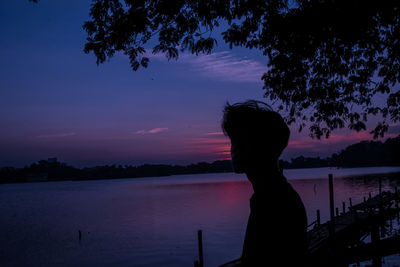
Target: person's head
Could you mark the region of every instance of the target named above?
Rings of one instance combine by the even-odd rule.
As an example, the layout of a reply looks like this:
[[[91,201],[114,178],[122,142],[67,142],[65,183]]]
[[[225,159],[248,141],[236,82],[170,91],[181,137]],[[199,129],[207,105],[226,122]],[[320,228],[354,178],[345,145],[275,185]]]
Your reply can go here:
[[[290,130],[279,113],[275,112],[266,104],[262,102],[253,100],[249,100],[242,103],[231,104],[227,103],[223,111],[224,112],[222,124],[223,132],[231,139],[231,153],[234,171],[238,173],[245,173],[262,170],[268,164],[276,163],[282,152],[287,145],[290,133]]]

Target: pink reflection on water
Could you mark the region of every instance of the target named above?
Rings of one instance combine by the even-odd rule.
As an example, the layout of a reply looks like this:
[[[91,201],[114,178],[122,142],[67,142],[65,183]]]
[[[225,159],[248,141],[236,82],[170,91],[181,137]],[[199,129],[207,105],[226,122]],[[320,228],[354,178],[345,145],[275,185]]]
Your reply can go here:
[[[210,182],[181,183],[157,185],[156,188],[161,191],[156,194],[152,203],[148,203],[154,210],[155,216],[157,219],[157,225],[164,228],[168,225],[175,227],[182,221],[182,227],[190,225],[206,225],[211,228],[215,228],[224,224],[229,225],[235,224],[236,228],[245,228],[249,211],[249,200],[253,192],[250,182],[246,180],[238,181]],[[329,219],[329,196],[328,179],[299,179],[297,180],[289,180],[289,182],[299,194],[306,208],[309,224],[316,219],[316,210],[319,209],[321,213],[321,219],[323,222]],[[363,201],[363,197],[368,197],[368,193],[376,194],[378,189],[377,182],[360,179],[338,178],[334,180],[335,205],[342,213],[342,202],[345,202],[346,210],[349,206],[349,198],[352,198],[352,204],[354,205]],[[167,211],[174,209],[174,217],[169,214],[163,214]],[[387,190],[391,187],[387,185],[382,189]]]
[[[216,266],[240,256],[249,212],[249,199],[252,193],[251,185],[244,176],[227,173],[219,174],[189,175],[153,178],[123,179],[119,180],[42,183],[4,185],[0,187],[0,211],[3,219],[0,224],[5,234],[0,236],[0,254],[7,255],[14,266],[39,266],[46,262],[51,262],[45,266],[137,266],[142,267],[165,266],[190,266],[197,257],[197,230],[202,229],[204,234],[205,266]],[[299,193],[305,205],[310,222],[314,220],[316,209],[321,209],[322,222],[329,218],[329,202],[327,177],[322,179],[301,179],[289,181]],[[335,196],[335,206],[341,209],[343,200],[348,205],[348,198],[352,196],[353,204],[360,202],[370,191],[374,196],[378,190],[378,182],[374,179],[360,178],[334,178]],[[383,190],[387,190],[399,185],[399,180],[382,179]],[[77,239],[77,229],[82,230],[83,236],[81,243]],[[58,263],[52,262],[51,255],[57,255]],[[33,253],[20,253],[26,251]]]

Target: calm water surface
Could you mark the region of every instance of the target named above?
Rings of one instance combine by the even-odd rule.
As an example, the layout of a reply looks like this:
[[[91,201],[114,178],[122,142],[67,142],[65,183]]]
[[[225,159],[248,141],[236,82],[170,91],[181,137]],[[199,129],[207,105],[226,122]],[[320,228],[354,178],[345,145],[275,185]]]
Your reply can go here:
[[[231,173],[217,174],[185,175],[165,177],[71,182],[73,181],[0,185],[0,266],[135,266],[142,267],[165,266],[193,266],[193,261],[197,259],[197,229],[203,229],[205,266],[216,266],[240,256],[249,209],[249,199],[252,193],[251,186],[244,176]],[[309,222],[315,220],[316,209],[320,209],[322,221],[327,220],[329,215],[327,174],[334,173],[335,198],[336,206],[342,208],[342,201],[348,202],[348,198],[352,196],[353,204],[360,202],[369,193],[376,194],[378,190],[377,181],[363,178],[353,179],[351,175],[400,171],[400,167],[380,167],[374,168],[332,169],[326,168],[314,169],[286,170],[285,174],[289,181],[299,193],[307,209]],[[400,183],[396,180],[390,180],[383,177],[383,190],[389,190]],[[79,229],[82,233],[82,241],[78,237]]]

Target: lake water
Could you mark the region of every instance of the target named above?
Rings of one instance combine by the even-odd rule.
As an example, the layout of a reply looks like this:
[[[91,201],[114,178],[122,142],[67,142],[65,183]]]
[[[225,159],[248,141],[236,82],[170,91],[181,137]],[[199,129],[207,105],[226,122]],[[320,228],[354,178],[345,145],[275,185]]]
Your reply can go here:
[[[216,266],[240,256],[249,210],[249,199],[252,193],[251,186],[244,176],[232,173],[214,174],[186,175],[163,177],[72,182],[72,181],[0,185],[0,266],[134,266],[143,267],[166,266],[192,266],[197,257],[197,229],[203,229],[203,235],[205,262],[206,267]],[[322,222],[327,220],[329,215],[327,173],[334,173],[335,201],[337,207],[342,207],[341,203],[351,197],[355,205],[371,192],[374,196],[378,191],[378,185],[376,180],[349,177],[353,175],[392,172],[400,172],[400,167],[377,167],[371,168],[332,169],[327,168],[311,169],[285,170],[285,174],[289,181],[299,193],[307,209],[309,222],[314,221],[316,209],[320,209]],[[400,184],[397,179],[386,179],[383,174],[383,190],[389,190]],[[82,238],[79,242],[78,231],[82,232]]]

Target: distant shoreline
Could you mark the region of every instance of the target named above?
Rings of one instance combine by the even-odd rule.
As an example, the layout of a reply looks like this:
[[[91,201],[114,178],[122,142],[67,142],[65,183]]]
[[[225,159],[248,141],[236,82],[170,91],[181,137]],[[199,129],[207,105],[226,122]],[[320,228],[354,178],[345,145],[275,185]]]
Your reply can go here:
[[[230,172],[212,172],[192,173],[176,174],[156,176],[134,177],[123,177],[101,178],[83,178],[75,179],[77,178],[54,179],[50,180],[38,179],[39,180],[32,179],[24,181],[12,182],[1,182],[0,184],[12,184],[27,183],[48,182],[52,182],[73,181],[77,182],[84,181],[89,181],[112,180],[130,179],[143,178],[156,178],[176,176],[185,175],[193,175],[208,174],[229,173],[233,173],[232,171]],[[378,179],[380,178],[385,179],[400,178],[400,171],[395,171],[391,172],[373,173],[367,174],[369,173],[363,174],[350,174],[342,176],[339,176],[339,179]],[[369,167],[344,167],[338,169],[346,169],[365,168]],[[375,167],[400,167],[400,166],[372,166]],[[307,169],[305,168],[301,168],[297,169],[285,169],[288,170],[296,170]],[[327,167],[319,167],[315,168],[307,168],[310,169],[314,169],[325,168]],[[313,178],[298,178],[301,179],[313,179]],[[321,178],[314,178],[317,179]]]
[[[41,160],[36,163],[32,163],[29,167],[20,168],[6,167],[0,168],[0,183],[9,183],[32,182],[66,180],[90,180],[113,179],[134,178],[157,177],[186,174],[220,173],[233,172],[231,160],[221,160],[210,163],[206,162],[201,162],[184,166],[178,165],[156,164],[145,164],[140,166],[120,165],[111,165],[99,166],[88,168],[77,168],[58,161],[57,158],[50,158],[46,160]],[[323,167],[346,168],[369,167],[396,167],[400,166],[400,135],[394,138],[389,138],[383,143],[380,141],[363,141],[349,146],[337,154],[335,153],[326,158],[300,156],[289,161],[283,161],[283,169],[319,168]]]
[[[378,178],[387,179],[396,178],[400,178],[400,172],[398,171],[396,172],[381,173],[367,174],[358,174],[342,176],[341,178],[346,179],[380,179]],[[400,179],[399,181],[399,187],[400,185]]]

